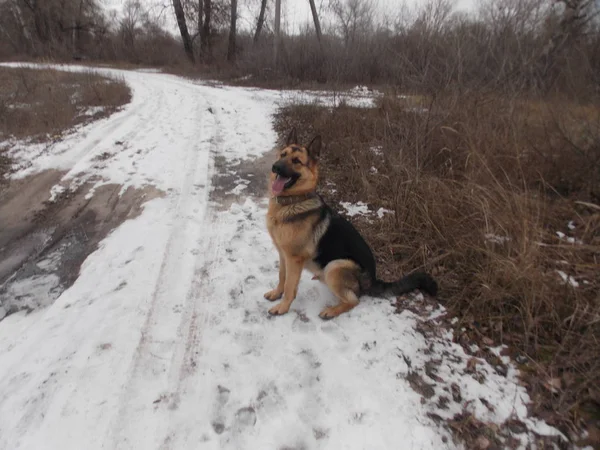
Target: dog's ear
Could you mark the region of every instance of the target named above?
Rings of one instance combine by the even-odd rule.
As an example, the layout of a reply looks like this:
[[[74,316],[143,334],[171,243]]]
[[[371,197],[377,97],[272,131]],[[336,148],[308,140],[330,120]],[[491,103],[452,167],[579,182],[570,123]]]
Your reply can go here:
[[[298,144],[298,142],[296,129],[294,126],[288,135],[286,142],[286,146],[289,146],[294,144]]]
[[[308,145],[306,148],[309,156],[311,158],[314,160],[318,160],[319,159],[322,146],[322,142],[321,137],[322,136],[318,135],[313,138],[313,139]]]

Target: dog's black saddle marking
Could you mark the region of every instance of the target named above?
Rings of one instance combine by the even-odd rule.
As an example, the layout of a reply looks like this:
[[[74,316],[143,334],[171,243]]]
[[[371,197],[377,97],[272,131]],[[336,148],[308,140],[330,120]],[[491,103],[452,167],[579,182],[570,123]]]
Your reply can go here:
[[[329,217],[329,224],[326,231],[318,242],[317,251],[317,255],[313,260],[320,268],[324,268],[330,261],[341,259],[348,259],[353,261],[358,264],[363,271],[367,272],[371,279],[375,279],[376,275],[376,263],[372,251],[362,236],[351,223],[342,217],[325,204],[322,205],[324,215]]]

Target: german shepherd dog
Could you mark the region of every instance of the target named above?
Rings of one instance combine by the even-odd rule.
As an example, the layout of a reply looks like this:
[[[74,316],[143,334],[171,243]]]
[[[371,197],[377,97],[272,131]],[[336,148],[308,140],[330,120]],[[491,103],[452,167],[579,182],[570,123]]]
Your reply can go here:
[[[316,136],[307,146],[299,145],[295,128],[289,134],[285,147],[279,151],[277,161],[273,164],[269,179],[271,196],[267,216],[267,227],[279,255],[279,280],[277,287],[263,295],[267,300],[275,301],[283,296],[283,300],[269,310],[270,315],[282,315],[288,312],[296,296],[299,282],[303,269],[309,270],[318,279],[326,284],[340,302],[336,305],[325,309],[318,315],[323,319],[331,319],[354,308],[358,304],[360,295],[380,296],[391,293],[397,295],[419,289],[433,296],[437,294],[437,284],[430,275],[420,272],[410,274],[395,282],[389,283],[376,279],[376,265],[371,249],[353,225],[328,207],[316,191],[319,172],[318,162],[322,144],[320,136]]]

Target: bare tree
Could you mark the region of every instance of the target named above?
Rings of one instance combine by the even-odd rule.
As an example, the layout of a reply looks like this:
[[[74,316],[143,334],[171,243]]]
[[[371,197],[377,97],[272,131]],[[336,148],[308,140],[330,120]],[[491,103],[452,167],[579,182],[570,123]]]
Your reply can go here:
[[[279,54],[280,36],[280,24],[281,4],[281,0],[276,0],[275,15],[275,23],[274,52],[274,66],[277,67]]]
[[[450,0],[428,0],[423,7],[415,22],[416,27],[421,29],[422,32],[428,35],[439,35],[447,24],[454,8],[454,3]]]
[[[230,21],[229,40],[228,45],[227,60],[231,62],[235,61],[236,53],[236,33],[237,11],[237,0],[231,0],[231,14]]]
[[[266,9],[266,6],[267,0],[261,0],[261,6],[259,14],[257,21],[256,31],[255,32],[253,40],[253,41],[255,45],[258,41],[263,27]]]
[[[24,47],[35,54],[44,54],[51,52],[65,55],[80,48],[82,41],[89,38],[90,34],[103,27],[103,13],[96,0],[74,0],[69,2],[53,0],[42,1],[38,0],[2,0],[0,4],[3,10],[0,16],[3,23],[1,27],[2,33],[13,46]]]
[[[197,5],[197,34],[200,38],[200,41],[202,38],[203,19],[204,15],[203,13],[204,5],[203,0],[198,0]]]
[[[322,37],[321,28],[319,20],[318,14],[314,0],[309,0],[314,23],[318,41],[322,50]]]
[[[212,0],[204,0],[204,6],[203,10],[204,16],[204,21],[201,30],[200,29],[201,48],[202,55],[205,57],[210,57],[211,52],[210,33],[211,22],[212,12]]]
[[[600,4],[595,0],[554,0],[554,3],[563,7],[563,11],[557,27],[554,30],[543,51],[543,56],[547,61],[547,65],[551,62],[556,54],[569,43],[577,41],[584,33],[587,26],[600,15]]]
[[[373,3],[369,0],[331,0],[330,6],[336,20],[346,48],[348,49],[355,44],[360,35],[365,35],[373,30],[374,8]]]
[[[134,52],[135,46],[135,41],[137,28],[138,28],[143,20],[147,19],[147,15],[143,9],[140,0],[127,0],[124,5],[122,17],[119,22],[119,30],[124,43]]]
[[[182,5],[181,0],[172,0],[174,10],[184,47],[185,52],[188,58],[191,62],[195,61],[193,49],[192,42],[188,29],[185,16],[185,12]]]

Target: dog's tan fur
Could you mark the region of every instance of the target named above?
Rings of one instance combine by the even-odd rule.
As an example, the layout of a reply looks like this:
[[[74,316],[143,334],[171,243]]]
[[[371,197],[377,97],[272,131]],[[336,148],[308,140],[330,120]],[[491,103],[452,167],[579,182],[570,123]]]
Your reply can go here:
[[[267,227],[274,244],[279,254],[279,281],[276,288],[266,293],[264,297],[272,302],[283,297],[282,301],[268,311],[273,315],[281,315],[287,313],[296,296],[301,273],[304,268],[312,272],[316,278],[326,283],[339,300],[338,305],[322,310],[320,317],[329,319],[349,310],[358,304],[359,285],[357,281],[358,265],[350,260],[337,260],[330,263],[322,270],[312,263],[319,241],[327,229],[328,221],[319,222],[319,217],[308,215],[301,220],[288,221],[289,219],[315,209],[322,205],[318,198],[307,198],[291,204],[280,204],[270,190],[271,198],[267,214]],[[296,145],[295,131],[288,138],[288,145],[277,153],[277,159],[290,165],[300,176],[292,187],[279,194],[284,197],[308,195],[315,192],[319,176],[318,159],[321,144],[320,137],[315,138],[308,147]],[[271,186],[277,175],[271,173],[269,181]]]

